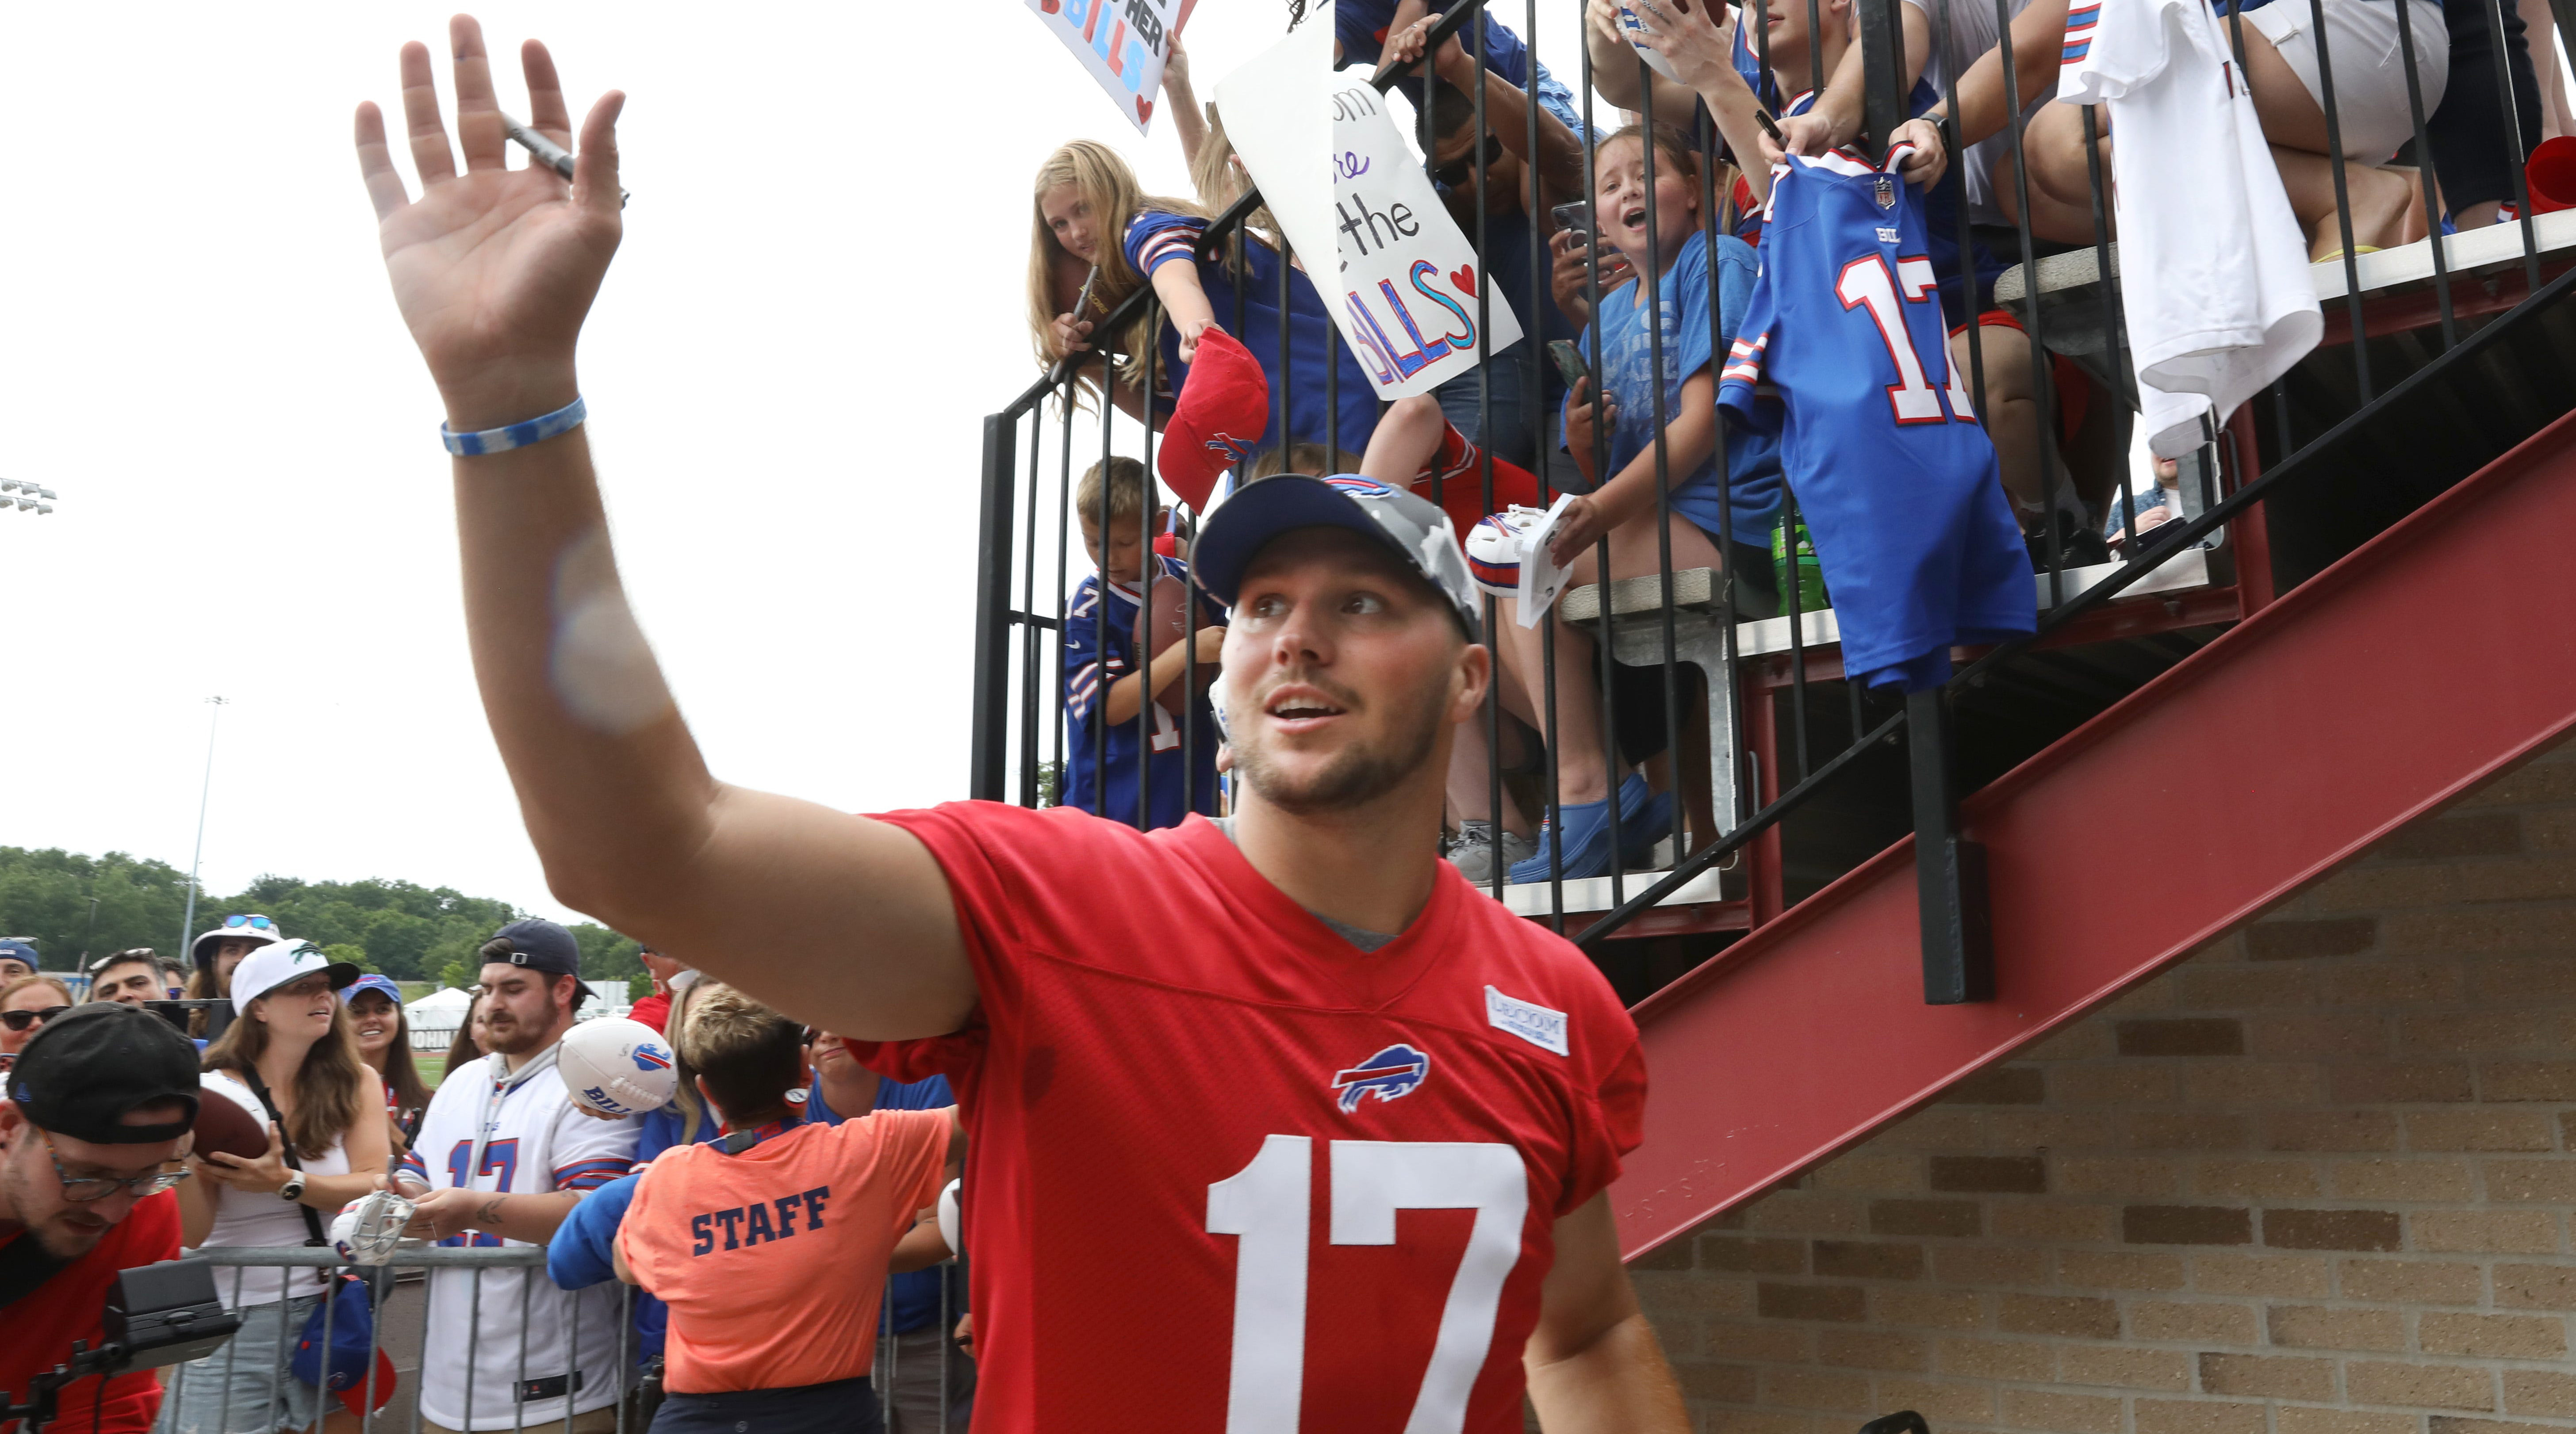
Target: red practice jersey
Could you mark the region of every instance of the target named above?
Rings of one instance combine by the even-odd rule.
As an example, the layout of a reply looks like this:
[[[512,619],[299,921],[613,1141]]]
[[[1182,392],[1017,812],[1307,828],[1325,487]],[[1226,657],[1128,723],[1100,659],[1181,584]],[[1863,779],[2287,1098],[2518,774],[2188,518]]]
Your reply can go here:
[[[979,1012],[960,1034],[855,1050],[897,1079],[949,1076],[971,1130],[964,1212],[976,1316],[979,1431],[1166,1430],[1229,1434],[1517,1431],[1522,1427],[1523,1347],[1537,1320],[1555,1223],[1609,1185],[1638,1139],[1645,1080],[1635,1028],[1604,979],[1573,946],[1482,896],[1444,864],[1427,907],[1400,939],[1365,955],[1268,883],[1206,819],[1148,834],[1075,811],[966,803],[887,816],[926,843],[947,874],[980,993]]]

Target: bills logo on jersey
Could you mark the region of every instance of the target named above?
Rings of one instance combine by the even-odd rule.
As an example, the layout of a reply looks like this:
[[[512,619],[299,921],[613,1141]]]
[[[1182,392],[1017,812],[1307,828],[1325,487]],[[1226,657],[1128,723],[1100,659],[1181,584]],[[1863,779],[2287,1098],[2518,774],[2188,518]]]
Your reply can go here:
[[[638,1070],[649,1071],[671,1069],[672,1058],[659,1047],[649,1044],[639,1044],[629,1053]]]
[[[1380,1101],[1390,1101],[1415,1092],[1428,1076],[1429,1059],[1426,1053],[1400,1042],[1382,1049],[1353,1067],[1336,1072],[1333,1083],[1339,1093],[1338,1106],[1346,1114],[1355,1112],[1363,1097],[1374,1095]]]

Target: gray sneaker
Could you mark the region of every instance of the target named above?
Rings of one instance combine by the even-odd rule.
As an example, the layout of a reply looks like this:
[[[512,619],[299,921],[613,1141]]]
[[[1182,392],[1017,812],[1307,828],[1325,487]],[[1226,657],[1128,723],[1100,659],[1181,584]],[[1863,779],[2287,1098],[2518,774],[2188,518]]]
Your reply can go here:
[[[1489,821],[1468,820],[1462,822],[1457,836],[1449,848],[1448,859],[1471,884],[1489,885],[1495,873],[1497,828]],[[1511,865],[1535,855],[1538,849],[1535,839],[1503,830],[1499,832],[1502,868],[1507,871]]]

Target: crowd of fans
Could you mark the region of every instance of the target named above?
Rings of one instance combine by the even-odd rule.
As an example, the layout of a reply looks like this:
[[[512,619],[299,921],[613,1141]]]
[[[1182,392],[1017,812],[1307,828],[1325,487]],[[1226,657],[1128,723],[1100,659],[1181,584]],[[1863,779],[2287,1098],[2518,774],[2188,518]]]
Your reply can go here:
[[[1768,0],[1767,6],[1582,0],[1592,82],[1623,123],[1597,125],[1497,13],[1474,18],[1433,49],[1437,15],[1420,0],[1345,0],[1333,8],[1337,63],[1380,66],[1417,108],[1432,181],[1526,336],[1435,392],[1382,405],[1326,319],[1327,302],[1265,208],[1210,246],[1208,227],[1248,186],[1217,107],[1174,90],[1193,197],[1149,195],[1117,152],[1089,140],[1064,145],[1035,176],[1029,310],[1035,355],[1086,404],[1103,393],[1131,418],[1204,438],[1203,414],[1238,367],[1266,406],[1237,424],[1239,482],[1278,472],[1355,473],[1439,501],[1463,536],[1485,512],[1577,493],[1552,554],[1580,584],[1659,570],[1658,461],[1668,479],[1670,568],[1725,571],[1744,617],[1776,612],[1775,529],[1786,520],[1780,441],[1718,417],[1716,371],[1752,289],[1773,165],[1783,154],[1848,153],[1861,137],[1865,73],[1855,0]],[[2110,176],[2110,116],[2053,99],[2062,53],[2070,53],[2068,0],[2016,0],[2007,73],[1994,7],[1960,0],[1900,0],[1903,84],[1912,116],[1889,140],[1915,146],[1899,172],[1921,189],[1953,371],[1982,383],[1974,399],[2035,571],[2105,562],[2181,504],[2118,501],[2129,471],[2127,402],[2063,356],[2042,357],[1992,289],[2025,219],[2039,253],[2095,243],[2096,188]],[[2504,6],[2500,36],[2478,0],[2404,0],[2427,139],[2419,153],[2397,7],[2384,0],[2327,0],[2322,40],[2307,4],[2238,1],[2228,23],[2291,209],[2317,261],[2512,218],[2513,174],[2560,117],[2533,76],[2535,54],[2557,83],[2546,9]],[[1617,728],[1606,744],[1592,635],[1562,620],[1528,628],[1496,622],[1502,751],[1473,723],[1458,735],[1443,843],[1470,880],[1546,881],[1551,855],[1507,784],[1496,809],[1490,771],[1556,773],[1555,871],[1573,878],[1646,863],[1681,799],[1700,842],[1716,835],[1705,790],[1677,790],[1659,672],[1615,667]],[[1154,827],[1219,810],[1208,697],[1179,691],[1185,667],[1207,691],[1217,662],[1216,615],[1142,610],[1141,533],[1159,533],[1156,578],[1187,590],[1184,530],[1132,459],[1085,473],[1076,508],[1096,569],[1069,602],[1062,679],[1068,728],[1059,801],[1134,823],[1141,774]],[[1162,479],[1191,510],[1207,507],[1219,475],[1165,459]],[[1561,375],[1544,346],[1571,338],[1599,378]],[[1098,324],[1146,286],[1161,302],[1106,334]],[[2017,96],[2028,119],[2018,175],[2006,129]],[[2342,177],[2329,157],[2325,65],[2330,62]],[[2431,214],[2418,167],[2429,153],[2439,175]],[[1138,690],[1157,699],[1140,753]]]
[[[952,1348],[966,1305],[931,1207],[961,1167],[964,1137],[944,1078],[896,1083],[858,1065],[837,1035],[801,1026],[660,952],[646,953],[654,990],[627,1015],[669,1035],[679,1081],[668,1106],[615,1119],[572,1100],[553,1059],[591,994],[570,932],[540,919],[512,923],[483,946],[481,978],[436,1088],[422,1078],[398,983],[331,958],[256,916],[229,918],[199,939],[197,977],[229,1010],[215,1037],[188,1036],[207,1010],[176,1003],[190,977],[139,948],[97,958],[81,983],[38,971],[32,942],[4,953],[25,970],[0,986],[0,1055],[11,1075],[0,1158],[19,1162],[51,1141],[69,1227],[57,1241],[17,1184],[0,1201],[0,1306],[20,1314],[11,1261],[29,1255],[123,1268],[198,1250],[323,1244],[332,1218],[379,1190],[415,1199],[409,1236],[453,1247],[548,1244],[548,1264],[432,1272],[418,1393],[423,1427],[441,1431],[528,1428],[614,1429],[620,1412],[709,1434],[749,1417],[867,1430],[929,1431],[964,1428],[972,1409],[973,1365]],[[216,1293],[242,1326],[222,1348],[167,1371],[108,1382],[100,1434],[283,1434],[363,1411],[361,1390],[326,1389],[295,1361],[317,1338],[337,1276],[319,1268],[226,1266]],[[267,1141],[257,1158],[156,1140],[127,1193],[94,1199],[61,1154],[83,1140],[70,1125],[47,1125],[36,1094],[104,1041],[139,1083],[123,1090],[83,1077],[116,1119],[231,1104]],[[739,1260],[710,1261],[712,1219]],[[26,1391],[13,1362],[0,1359],[0,1390]],[[388,1365],[374,1408],[396,1392]]]

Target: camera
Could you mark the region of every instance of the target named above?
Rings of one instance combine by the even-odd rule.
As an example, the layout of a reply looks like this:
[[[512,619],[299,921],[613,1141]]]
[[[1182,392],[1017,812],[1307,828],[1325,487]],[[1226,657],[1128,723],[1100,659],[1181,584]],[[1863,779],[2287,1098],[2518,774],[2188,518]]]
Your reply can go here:
[[[211,1267],[200,1261],[167,1261],[122,1271],[107,1294],[102,1319],[105,1341],[95,1350],[76,1340],[70,1361],[36,1377],[21,1403],[8,1391],[0,1391],[0,1426],[19,1419],[32,1434],[53,1419],[60,1389],[93,1374],[102,1378],[202,1357],[221,1347],[239,1328],[239,1317],[224,1309],[217,1295]]]

